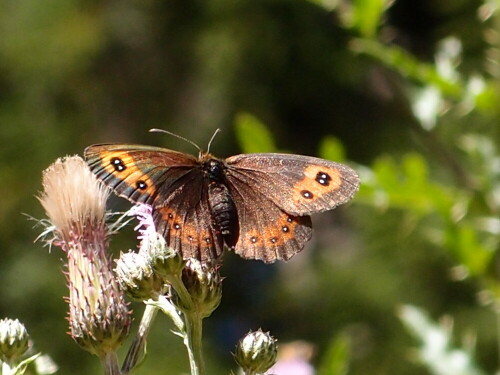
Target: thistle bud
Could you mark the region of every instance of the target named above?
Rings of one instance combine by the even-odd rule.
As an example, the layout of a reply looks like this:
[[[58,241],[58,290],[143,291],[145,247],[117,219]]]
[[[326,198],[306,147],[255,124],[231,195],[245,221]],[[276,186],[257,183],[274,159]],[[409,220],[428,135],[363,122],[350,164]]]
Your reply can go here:
[[[218,306],[222,297],[222,280],[217,268],[206,263],[202,263],[196,259],[189,259],[182,272],[182,281],[192,301],[192,306],[188,305],[174,294],[173,297],[174,302],[182,311],[189,311],[192,309],[202,318],[208,317]]]
[[[179,275],[184,267],[185,263],[181,255],[172,248],[168,247],[163,237],[156,232],[150,236],[152,237],[148,243],[147,251],[148,255],[148,261],[154,272],[161,276],[167,280],[173,276]],[[141,251],[143,247],[141,244]]]
[[[83,160],[78,157],[69,157],[57,161],[43,172],[43,181],[44,191],[39,198],[54,228],[52,244],[60,246],[67,255],[67,276],[69,291],[69,319],[71,336],[82,348],[101,357],[105,357],[116,349],[127,336],[131,322],[130,313],[123,294],[113,274],[110,260],[107,254],[107,227],[105,221],[106,213],[105,208],[108,192],[90,171]]]
[[[29,349],[29,336],[25,326],[16,319],[15,320],[9,319],[0,319],[0,360],[8,363],[21,357]]]
[[[163,293],[163,279],[153,271],[147,259],[142,254],[138,254],[134,252],[130,252],[126,253],[122,253],[120,257],[116,262],[115,273],[122,290],[132,298],[140,301],[152,298],[154,299],[159,295]]]
[[[250,332],[238,342],[234,355],[236,361],[245,373],[253,373],[258,374],[263,373],[273,366],[276,361],[277,355],[277,348],[276,341],[270,334],[260,329],[254,332]]]

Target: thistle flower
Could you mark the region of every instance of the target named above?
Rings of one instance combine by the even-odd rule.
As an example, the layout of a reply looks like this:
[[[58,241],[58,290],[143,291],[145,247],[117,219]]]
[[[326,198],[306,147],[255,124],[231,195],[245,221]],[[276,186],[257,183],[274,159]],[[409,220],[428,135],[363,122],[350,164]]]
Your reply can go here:
[[[15,320],[9,319],[0,319],[0,360],[9,363],[18,359],[24,354],[26,353],[29,348],[29,336],[25,326],[16,319]]]
[[[236,361],[246,374],[261,374],[266,372],[276,362],[277,354],[277,350],[276,341],[270,334],[259,329],[258,331],[250,332],[238,342],[234,355]]]
[[[166,279],[167,281],[172,279],[172,277],[179,277],[182,270],[185,264],[181,255],[173,249],[167,246],[165,239],[161,235],[156,232],[156,228],[153,219],[151,206],[142,204],[138,204],[131,209],[129,215],[135,215],[140,222],[135,229],[140,233],[139,238],[141,242],[139,253],[147,259],[154,272]]]
[[[61,247],[67,256],[67,277],[69,289],[69,311],[70,335],[82,348],[102,358],[106,357],[115,350],[128,334],[131,322],[130,313],[123,294],[112,272],[111,262],[106,253],[107,245],[107,230],[105,222],[105,206],[108,192],[96,179],[81,158],[76,156],[58,160],[43,172],[43,180],[44,190],[39,199],[54,227],[52,243]]]
[[[185,299],[179,298],[174,294],[174,303],[183,311],[188,313],[195,312],[201,318],[207,318],[218,306],[222,297],[222,279],[218,271],[218,268],[214,267],[207,263],[203,263],[194,258],[188,260],[182,272],[182,281],[190,298],[191,305],[187,305]]]

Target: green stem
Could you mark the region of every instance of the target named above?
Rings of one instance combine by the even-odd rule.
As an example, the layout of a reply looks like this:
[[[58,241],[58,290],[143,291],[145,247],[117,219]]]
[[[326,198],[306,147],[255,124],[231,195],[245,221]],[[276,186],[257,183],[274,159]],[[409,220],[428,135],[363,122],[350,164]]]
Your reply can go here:
[[[102,357],[101,356],[101,361],[104,368],[104,371],[105,375],[121,375],[116,354],[116,352],[112,351],[107,353]]]
[[[152,300],[146,301],[146,304],[151,305],[158,308],[165,314],[171,318],[174,324],[178,329],[181,336],[185,330],[185,325],[183,320],[180,315],[180,311],[173,305],[167,297],[163,296],[159,296],[158,300]]]
[[[184,313],[185,321],[185,326],[186,328],[184,338],[184,343],[188,351],[191,370],[191,375],[203,375],[205,371],[204,366],[204,362],[202,352],[202,319],[198,313]]]
[[[147,338],[153,322],[159,310],[156,306],[147,304],[142,317],[139,327],[132,343],[128,351],[122,366],[122,375],[128,374],[138,363],[144,357]]]
[[[182,302],[183,306],[185,306],[186,310],[191,311],[194,307],[192,299],[181,278],[179,275],[175,275],[175,276],[167,278],[167,281],[175,291]]]
[[[205,369],[202,351],[202,318],[193,302],[192,298],[181,279],[180,275],[176,275],[167,279],[168,282],[175,291],[183,307],[183,328],[179,324],[175,324],[179,327],[184,339],[184,343],[187,349],[188,353],[191,371],[191,375],[204,375]]]

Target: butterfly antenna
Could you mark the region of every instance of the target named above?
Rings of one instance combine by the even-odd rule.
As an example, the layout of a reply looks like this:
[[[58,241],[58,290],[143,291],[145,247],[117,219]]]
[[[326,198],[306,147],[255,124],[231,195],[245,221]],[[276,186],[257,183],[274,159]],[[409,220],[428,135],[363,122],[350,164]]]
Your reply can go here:
[[[192,145],[201,153],[202,151],[200,147],[195,143],[192,141],[177,134],[170,132],[166,130],[162,129],[152,128],[154,129],[150,129],[149,132],[153,132],[164,133],[173,136],[186,142]]]
[[[211,138],[208,144],[207,149],[207,153],[209,153],[210,148],[211,144],[215,137],[220,131],[221,133],[221,129],[219,128],[217,128]]]

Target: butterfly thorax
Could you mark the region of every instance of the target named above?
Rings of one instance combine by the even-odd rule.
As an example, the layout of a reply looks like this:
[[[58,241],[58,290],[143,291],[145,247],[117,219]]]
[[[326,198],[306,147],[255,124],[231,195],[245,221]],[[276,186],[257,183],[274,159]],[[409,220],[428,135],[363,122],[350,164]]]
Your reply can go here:
[[[203,162],[203,169],[211,182],[224,182],[225,165],[222,160],[211,158]]]
[[[238,232],[237,223],[237,215],[236,208],[227,185],[225,174],[227,168],[222,160],[216,159],[207,155],[206,159],[202,161],[202,169],[208,184],[208,198],[210,209],[214,224],[223,236],[226,243],[229,247],[233,247],[236,242],[236,236]]]

